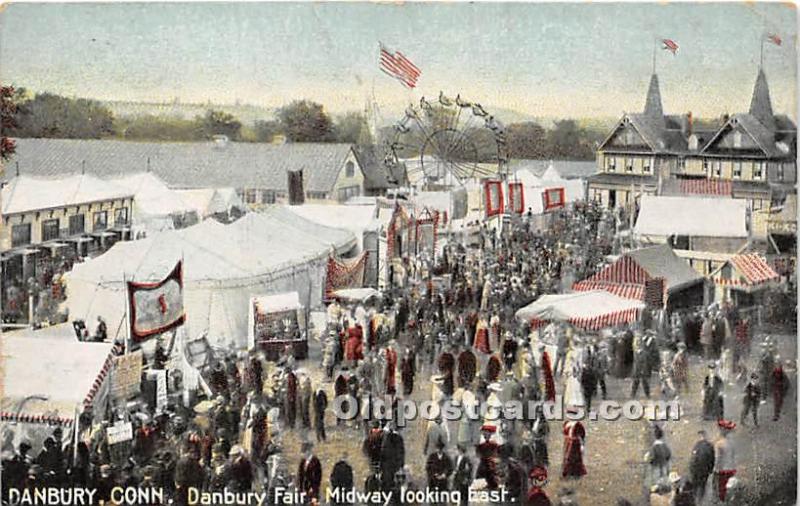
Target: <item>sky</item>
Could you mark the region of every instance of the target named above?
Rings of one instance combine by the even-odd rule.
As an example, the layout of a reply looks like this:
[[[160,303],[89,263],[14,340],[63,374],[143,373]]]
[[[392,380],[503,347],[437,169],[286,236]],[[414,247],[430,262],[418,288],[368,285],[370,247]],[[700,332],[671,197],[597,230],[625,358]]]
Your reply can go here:
[[[681,46],[676,56],[659,48],[655,56],[665,111],[707,117],[747,110],[766,33],[778,33],[784,44],[764,46],[764,64],[776,111],[795,117],[797,71],[795,6],[781,3],[653,3],[649,4],[579,3],[537,4],[513,3],[316,3],[250,3],[6,4],[0,15],[0,81],[34,90],[107,100],[162,101],[178,98],[183,102],[246,103],[275,107],[303,97],[316,100],[333,112],[361,109],[373,97],[381,110],[399,110],[410,101],[447,94],[536,117],[613,117],[641,110],[652,67],[653,43],[665,37]],[[378,41],[407,55],[423,71],[416,89],[410,91],[378,70]]]

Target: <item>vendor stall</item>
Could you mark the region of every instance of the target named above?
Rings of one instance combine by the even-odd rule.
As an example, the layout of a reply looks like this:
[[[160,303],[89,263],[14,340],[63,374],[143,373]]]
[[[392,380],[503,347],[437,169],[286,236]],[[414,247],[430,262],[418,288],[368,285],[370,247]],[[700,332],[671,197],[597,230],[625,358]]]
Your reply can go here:
[[[305,359],[308,353],[307,332],[307,315],[297,292],[289,292],[280,294],[252,297],[250,301],[249,316],[248,338],[251,348],[256,347],[264,351],[268,360],[277,360],[289,347],[297,359]]]
[[[530,304],[518,310],[515,315],[517,320],[529,322],[533,328],[542,326],[549,322],[566,322],[578,327],[588,330],[597,330],[622,324],[631,324],[638,320],[645,305],[640,301],[623,298],[602,290],[557,295],[544,295]]]

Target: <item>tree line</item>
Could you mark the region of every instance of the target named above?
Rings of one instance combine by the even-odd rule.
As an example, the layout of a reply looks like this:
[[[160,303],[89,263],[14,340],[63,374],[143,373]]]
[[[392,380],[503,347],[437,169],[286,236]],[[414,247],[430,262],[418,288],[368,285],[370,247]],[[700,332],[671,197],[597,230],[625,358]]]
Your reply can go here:
[[[112,138],[143,141],[201,141],[210,139],[217,135],[226,135],[230,140],[242,142],[272,142],[281,137],[288,142],[338,142],[365,145],[384,142],[393,136],[392,128],[380,129],[377,140],[372,136],[365,114],[354,112],[332,117],[321,104],[308,100],[295,101],[278,109],[274,119],[257,120],[252,124],[244,124],[231,113],[210,109],[203,115],[188,119],[170,116],[148,115],[116,117],[108,107],[96,100],[64,97],[53,93],[29,94],[25,89],[15,89],[9,99],[14,118],[3,122],[3,137],[69,138],[90,139]],[[513,123],[506,127],[507,151],[510,158],[545,159],[593,159],[595,146],[607,132],[585,127],[573,120],[559,120],[548,129],[533,121]]]

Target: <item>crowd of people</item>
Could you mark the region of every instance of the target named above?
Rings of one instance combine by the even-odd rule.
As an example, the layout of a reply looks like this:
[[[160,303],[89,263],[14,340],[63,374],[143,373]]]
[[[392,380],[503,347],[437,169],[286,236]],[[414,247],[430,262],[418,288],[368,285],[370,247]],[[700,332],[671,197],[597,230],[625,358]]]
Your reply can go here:
[[[426,490],[425,503],[469,503],[481,493],[497,504],[575,505],[574,484],[592,470],[587,460],[587,420],[552,421],[540,407],[519,420],[503,416],[503,407],[509,400],[553,402],[560,396],[571,415],[609,397],[679,399],[691,390],[702,389],[701,419],[716,421],[718,438],[701,430],[685,470],[675,473],[673,450],[664,424],[652,423],[644,455],[647,499],[677,506],[700,505],[711,495],[720,502],[736,503],[738,490],[736,451],[728,435],[750,419],[757,426],[759,410],[768,398],[773,402],[773,419],[778,421],[790,382],[772,339],[756,340],[750,321],[725,304],[667,315],[662,308],[647,309],[639,322],[595,333],[561,323],[532,327],[515,319],[515,311],[543,294],[561,292],[600,269],[615,247],[615,217],[591,202],[552,215],[547,228],[537,229],[523,216],[498,231],[482,226],[476,248],[450,242],[436,258],[426,254],[396,260],[396,282],[374,299],[345,303],[334,300],[327,308],[325,329],[320,329],[321,358],[299,361],[288,349],[277,362],[268,362],[258,350],[218,357],[205,375],[210,395],[199,403],[176,397],[165,411],[144,405],[135,410],[115,405],[105,418],[133,422],[134,438],[125,444],[109,444],[105,436],[107,421],[76,447],[62,449],[63,431],[58,427],[35,453],[29,441],[3,447],[4,488],[95,484],[101,500],[109,501],[113,486],[160,486],[176,504],[187,504],[189,491],[264,491],[274,505],[284,489],[302,493],[305,504],[363,504],[344,493],[355,489],[397,505],[416,491]],[[378,402],[388,399],[390,414],[402,400],[430,400],[441,406],[471,407],[489,405],[497,416],[448,420],[440,417],[406,426],[395,417],[379,417]],[[318,449],[328,444],[332,431],[360,444],[327,463],[318,458]],[[689,354],[709,365],[702,385],[690,385]],[[349,419],[334,416],[333,399],[347,395],[357,416]],[[734,414],[722,399],[741,391],[743,412]],[[286,454],[289,434],[300,439],[300,457]],[[422,442],[423,476],[413,470],[417,443]],[[165,348],[159,345],[151,367],[166,368]],[[551,432],[563,436],[563,448],[549,448]],[[323,476],[340,495],[329,496],[322,488]],[[548,483],[557,477],[566,487],[553,492]],[[622,392],[612,390],[612,382],[631,382]],[[638,498],[619,499],[619,504],[639,504]],[[367,471],[359,473],[361,459],[368,463]],[[760,345],[758,356],[750,350]]]

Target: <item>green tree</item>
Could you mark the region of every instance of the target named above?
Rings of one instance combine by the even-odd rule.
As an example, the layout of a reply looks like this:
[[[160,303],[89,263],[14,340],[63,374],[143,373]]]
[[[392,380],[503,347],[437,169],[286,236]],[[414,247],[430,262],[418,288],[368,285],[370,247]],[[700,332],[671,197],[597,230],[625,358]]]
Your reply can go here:
[[[216,135],[225,135],[231,140],[239,140],[242,123],[233,115],[223,111],[213,110],[208,110],[204,117],[197,119],[206,138],[210,138]]]
[[[24,100],[18,104],[17,126],[12,130],[17,137],[87,138],[100,138],[114,135],[114,118],[112,112],[106,107],[97,101],[85,99],[72,99],[49,93],[40,93],[31,99]]]
[[[322,105],[308,100],[295,101],[288,105],[278,109],[278,117],[284,133],[291,142],[329,142],[334,139],[332,122]]]
[[[364,145],[370,145],[375,142],[370,131],[366,118],[362,113],[350,112],[338,118],[334,127],[335,137],[337,142]]]
[[[547,133],[543,127],[535,122],[512,123],[506,128],[508,154],[511,158],[532,159],[538,159],[547,157],[548,151]]]
[[[176,117],[148,115],[141,116],[120,118],[115,121],[115,129],[119,136],[126,139],[135,140],[178,141],[182,142],[203,140],[205,136],[202,126],[197,120],[188,120]]]
[[[257,142],[272,142],[275,136],[283,133],[281,123],[276,120],[258,120],[254,122],[255,140]]]
[[[15,151],[15,142],[6,135],[16,126],[17,107],[14,100],[15,92],[14,87],[0,85],[0,162],[9,159]]]

